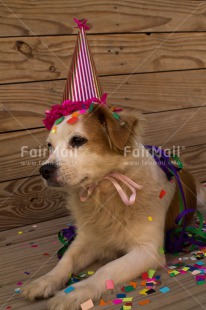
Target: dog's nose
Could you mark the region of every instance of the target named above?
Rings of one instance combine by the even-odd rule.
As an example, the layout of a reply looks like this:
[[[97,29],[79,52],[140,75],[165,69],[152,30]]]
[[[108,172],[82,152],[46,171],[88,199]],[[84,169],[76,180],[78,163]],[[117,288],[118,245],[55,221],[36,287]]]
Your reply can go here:
[[[39,170],[39,171],[44,179],[48,180],[50,178],[57,168],[58,167],[54,164],[46,164],[42,166],[41,167]]]

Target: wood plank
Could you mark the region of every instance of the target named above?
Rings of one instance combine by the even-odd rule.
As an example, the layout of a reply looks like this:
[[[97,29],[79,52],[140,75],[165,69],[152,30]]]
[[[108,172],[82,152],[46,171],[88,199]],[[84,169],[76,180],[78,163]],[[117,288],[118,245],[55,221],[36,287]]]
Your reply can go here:
[[[46,188],[42,181],[40,177],[32,177],[30,178],[17,180],[6,182],[0,184],[0,230],[3,230],[11,228],[35,223],[68,215],[68,211],[65,207],[66,203],[66,195],[62,192],[56,190],[52,188]]]
[[[149,32],[158,31],[169,32],[177,30],[180,31],[206,31],[205,15],[206,7],[205,2],[186,0],[182,1],[174,0],[158,0],[154,1],[150,0],[145,1],[143,0],[114,0],[106,1],[102,0],[94,1],[78,0],[74,2],[71,0],[59,0],[58,3],[54,0],[49,1],[43,0],[39,2],[35,0],[31,2],[25,0],[19,1],[5,0],[0,5],[1,15],[0,32],[0,36],[19,36],[23,35],[26,36],[33,35],[68,34],[73,32],[74,26],[73,20],[74,16],[79,19],[87,18],[91,24],[90,33],[139,32]]]
[[[0,247],[2,247],[14,245],[18,246],[21,243],[25,243],[31,240],[31,238],[34,240],[51,236],[51,234],[57,235],[57,234],[62,228],[67,227],[68,224],[71,224],[71,217],[69,216],[65,216],[63,217],[57,218],[52,220],[48,220],[43,222],[36,222],[35,225],[23,225],[22,227],[16,228],[10,228],[4,231],[1,231],[0,236]],[[22,234],[18,234],[21,230]]]
[[[170,35],[161,33],[148,36],[143,34],[119,34],[103,35],[99,36],[95,35],[90,35],[89,40],[90,44],[99,75],[105,75],[124,74],[145,72],[168,71],[201,68],[205,68],[206,64],[206,56],[205,52],[206,46],[206,33],[178,33]],[[7,83],[62,79],[67,77],[70,63],[76,40],[76,36],[51,36],[47,37],[21,37],[17,40],[14,38],[0,38],[0,70],[1,72],[0,83]]]
[[[165,72],[153,74],[130,75],[101,77],[101,83],[104,91],[108,93],[108,103],[120,106],[129,110],[137,108],[144,113],[166,111],[191,107],[197,107],[204,104],[206,96],[206,70],[197,70],[185,72]],[[12,131],[20,129],[41,127],[45,111],[50,108],[50,106],[61,102],[65,81],[53,81],[5,85],[0,85],[0,132]]]
[[[46,300],[42,301],[29,302],[23,299],[20,294],[15,294],[14,290],[17,286],[17,282],[22,281],[24,285],[34,279],[48,272],[57,264],[58,260],[56,254],[60,244],[57,240],[56,230],[52,226],[50,221],[44,226],[38,227],[39,233],[42,237],[37,238],[36,232],[26,232],[28,227],[22,227],[26,234],[21,236],[22,242],[1,248],[2,252],[0,258],[0,275],[1,279],[0,296],[0,303],[4,306],[3,310],[8,306],[13,307],[10,309],[28,310],[46,310]],[[170,310],[177,308],[181,303],[181,308],[185,310],[196,309],[200,309],[200,303],[203,308],[206,304],[205,285],[196,285],[194,278],[189,272],[183,275],[179,274],[176,278],[168,276],[167,271],[162,268],[155,273],[161,276],[161,284],[157,285],[156,289],[156,293],[150,295],[146,298],[138,293],[144,288],[139,285],[141,281],[140,277],[134,280],[139,284],[135,290],[127,295],[134,297],[132,309],[139,309],[138,301],[148,299],[152,302],[146,306],[148,310],[162,310],[166,308]],[[120,288],[116,288],[114,292],[109,292],[103,296],[107,300],[111,300],[115,298],[115,294],[121,292]],[[167,285],[170,289],[170,293],[164,294],[159,292],[159,288]],[[103,263],[101,262],[85,269],[84,271],[95,270]],[[65,220],[62,218],[58,220],[58,225],[64,227]],[[112,304],[107,307],[107,310],[120,309]],[[167,262],[175,261],[173,256],[167,255]],[[94,309],[102,309],[96,301]],[[38,247],[30,248],[33,241]],[[195,263],[189,260],[185,262],[192,265]],[[4,236],[4,232],[0,234],[0,240]],[[48,253],[50,256],[44,256],[44,253]],[[31,273],[27,276],[25,272]],[[44,235],[47,229],[47,236]],[[206,259],[202,260],[205,264]],[[28,233],[28,237],[24,236]]]
[[[146,144],[162,146],[164,148],[171,148],[174,146],[186,147],[206,143],[206,137],[205,133],[206,129],[206,125],[205,121],[206,117],[206,107],[200,108],[186,109],[175,111],[168,111],[157,113],[147,114],[145,115],[147,127],[144,137],[144,143]],[[33,175],[38,174],[38,169],[42,162],[47,157],[47,152],[41,152],[43,150],[48,132],[44,127],[40,129],[30,130],[18,132],[12,132],[0,135],[1,150],[0,163],[0,171],[1,169],[0,181],[5,181],[15,178],[26,177],[29,175]]]

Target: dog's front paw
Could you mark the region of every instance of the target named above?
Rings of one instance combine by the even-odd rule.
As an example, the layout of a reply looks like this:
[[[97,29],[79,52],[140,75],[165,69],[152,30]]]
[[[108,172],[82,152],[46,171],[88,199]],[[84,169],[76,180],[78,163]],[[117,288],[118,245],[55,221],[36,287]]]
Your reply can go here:
[[[48,302],[48,309],[51,310],[79,310],[82,303],[83,303],[90,299],[94,300],[95,296],[94,291],[88,286],[83,285],[81,286],[74,286],[75,290],[67,294],[63,291],[60,292]]]
[[[57,291],[61,289],[63,284],[59,281],[58,277],[55,277],[51,275],[45,275],[34,281],[26,285],[22,290],[22,295],[27,299],[31,300],[43,298],[47,298],[54,295]]]

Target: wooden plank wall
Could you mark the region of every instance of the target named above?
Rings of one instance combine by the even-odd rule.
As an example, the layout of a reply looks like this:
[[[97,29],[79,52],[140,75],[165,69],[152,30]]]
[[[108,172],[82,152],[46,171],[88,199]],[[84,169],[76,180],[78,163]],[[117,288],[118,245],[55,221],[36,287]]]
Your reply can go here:
[[[0,170],[0,230],[7,229],[63,216],[68,212],[63,208],[66,196],[53,190],[45,188],[38,174],[38,158],[35,165],[22,165],[21,146],[28,145],[29,149],[43,147],[47,132],[42,125],[43,114],[52,104],[60,102],[76,39],[77,30],[74,26],[73,18],[88,18],[91,28],[88,35],[91,48],[104,91],[109,93],[109,102],[127,109],[140,109],[149,123],[144,142],[168,147],[183,146],[182,156],[187,166],[200,181],[206,181],[206,123],[206,16],[206,1],[190,0],[60,0],[31,0],[1,0],[0,5]],[[31,160],[26,156],[24,160]]]

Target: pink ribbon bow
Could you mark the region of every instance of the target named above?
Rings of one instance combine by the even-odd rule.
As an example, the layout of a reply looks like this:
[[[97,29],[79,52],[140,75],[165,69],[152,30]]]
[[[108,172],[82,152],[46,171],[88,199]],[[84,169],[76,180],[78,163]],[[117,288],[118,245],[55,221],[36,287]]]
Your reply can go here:
[[[120,198],[121,198],[125,205],[129,206],[134,204],[136,199],[136,189],[141,190],[143,187],[133,181],[128,177],[119,173],[111,173],[107,175],[102,179],[102,180],[106,179],[111,181],[114,186],[119,194]],[[91,195],[94,190],[98,185],[99,184],[92,184],[87,187],[87,188],[80,191],[80,200],[84,202]],[[129,198],[127,195],[119,184],[115,179],[119,180],[127,186],[129,187],[132,192],[131,196]]]
[[[83,28],[85,30],[89,30],[90,29],[88,25],[86,25],[87,21],[86,19],[82,20],[77,20],[79,19],[74,18],[74,21],[77,25],[78,26],[74,28],[79,28],[79,29]]]

